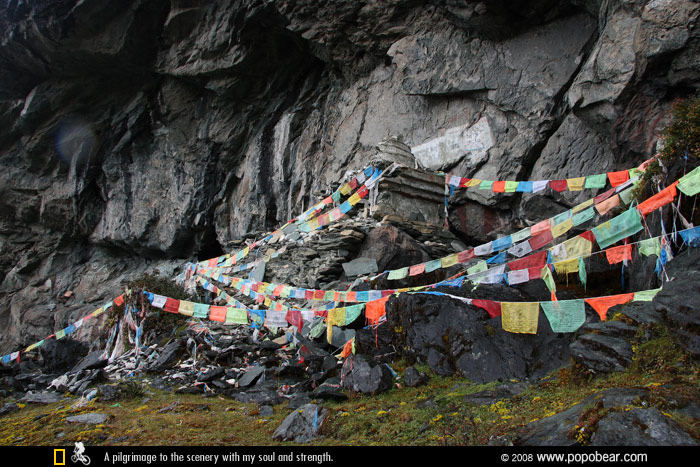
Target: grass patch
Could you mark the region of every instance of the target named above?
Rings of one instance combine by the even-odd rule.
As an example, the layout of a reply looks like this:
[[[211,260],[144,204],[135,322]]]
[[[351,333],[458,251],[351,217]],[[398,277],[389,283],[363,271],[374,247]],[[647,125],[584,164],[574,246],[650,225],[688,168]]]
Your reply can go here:
[[[596,377],[587,374],[585,385],[574,368],[562,368],[514,397],[482,405],[471,404],[466,397],[485,390],[495,390],[500,383],[476,384],[457,376],[436,376],[420,363],[417,368],[432,375],[428,384],[417,388],[395,386],[392,390],[373,396],[350,393],[347,401],[321,403],[329,411],[329,415],[313,445],[482,445],[497,437],[512,439],[528,424],[559,413],[579,403],[589,395],[611,388],[645,388],[650,392],[644,407],[655,407],[676,421],[693,436],[700,439],[700,422],[676,411],[688,402],[700,400],[700,370],[697,363],[678,351],[663,330],[658,330],[658,337],[639,346],[632,366],[625,372]],[[114,402],[94,401],[84,408],[71,409],[72,401],[44,406],[28,405],[4,417],[0,430],[0,445],[71,445],[77,441],[98,445],[295,445],[273,441],[271,435],[291,411],[284,405],[274,407],[274,415],[261,418],[256,405],[243,403],[221,396],[181,395],[160,391],[134,382],[124,389],[129,396]],[[595,405],[584,411],[570,437],[585,445],[607,410]],[[69,424],[64,420],[71,415],[91,412],[105,413],[109,419],[102,425]],[[405,371],[406,361],[392,363],[392,368],[399,373]]]

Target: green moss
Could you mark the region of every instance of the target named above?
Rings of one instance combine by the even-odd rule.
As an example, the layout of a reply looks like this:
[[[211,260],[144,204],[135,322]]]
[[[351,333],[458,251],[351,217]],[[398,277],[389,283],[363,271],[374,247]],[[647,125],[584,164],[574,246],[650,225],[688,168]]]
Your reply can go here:
[[[659,155],[663,165],[669,168],[686,157],[690,160],[697,161],[700,156],[700,91],[690,98],[676,100],[672,106],[672,120],[668,127],[664,130],[662,135],[664,146]],[[640,200],[646,197],[644,193],[648,193],[648,188],[662,173],[662,167],[656,160],[647,166],[646,170],[634,191],[635,198]]]

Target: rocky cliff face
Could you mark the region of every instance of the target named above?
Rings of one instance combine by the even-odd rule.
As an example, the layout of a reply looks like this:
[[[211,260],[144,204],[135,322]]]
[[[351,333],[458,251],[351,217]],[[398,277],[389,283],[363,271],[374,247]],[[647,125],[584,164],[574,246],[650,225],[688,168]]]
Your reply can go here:
[[[562,178],[630,167],[651,155],[673,98],[685,96],[700,85],[698,2],[679,0],[531,0],[523,2],[430,1],[365,2],[230,0],[207,2],[196,0],[1,0],[0,5],[0,245],[0,346],[5,350],[36,341],[114,295],[122,279],[156,267],[168,274],[185,258],[207,258],[228,250],[227,244],[245,234],[277,227],[329,192],[346,170],[364,168],[382,139],[394,135],[410,146],[422,167],[481,178]],[[518,195],[491,197],[464,189],[450,202],[450,224],[465,242],[478,242],[578,201],[569,194],[548,198]]]

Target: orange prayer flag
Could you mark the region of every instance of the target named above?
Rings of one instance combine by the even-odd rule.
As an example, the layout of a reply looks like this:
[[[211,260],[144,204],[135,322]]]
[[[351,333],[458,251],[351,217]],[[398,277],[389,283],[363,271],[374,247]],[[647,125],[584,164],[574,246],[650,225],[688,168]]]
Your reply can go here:
[[[620,201],[620,197],[617,194],[612,197],[595,205],[595,208],[601,216],[606,214],[615,207],[619,205]]]
[[[492,188],[493,192],[505,193],[505,188],[506,182],[504,181],[495,181],[493,184]]]
[[[627,293],[607,297],[589,298],[584,299],[600,316],[601,320],[605,320],[609,309],[613,306],[630,302],[634,299],[634,293]]]
[[[609,172],[607,173],[609,181],[614,188],[626,182],[629,178],[629,170],[621,170],[623,171]]]
[[[123,294],[117,297],[113,300],[113,304],[117,306],[120,306],[124,304],[124,298]]]
[[[215,321],[224,322],[226,318],[227,310],[227,306],[215,306],[211,305],[210,310],[209,319]]]
[[[341,358],[346,358],[350,355],[352,354],[353,348],[353,342],[354,338],[346,342],[340,355]]]
[[[606,254],[609,264],[616,264],[625,260],[632,260],[632,244],[627,244],[629,245],[624,245],[607,249]]]
[[[372,301],[366,303],[365,312],[365,316],[370,324],[376,324],[382,316],[384,316],[386,312],[385,307],[386,303],[391,296],[386,296],[381,299]]]
[[[641,215],[644,216],[655,210],[672,202],[677,195],[676,187],[679,181],[674,182],[674,183],[638,205],[637,207]]]

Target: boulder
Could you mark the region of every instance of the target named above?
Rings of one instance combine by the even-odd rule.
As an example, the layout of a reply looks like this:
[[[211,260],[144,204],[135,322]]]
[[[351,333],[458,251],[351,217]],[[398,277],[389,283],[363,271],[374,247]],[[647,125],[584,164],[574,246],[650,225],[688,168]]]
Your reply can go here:
[[[73,367],[87,352],[88,348],[86,344],[75,340],[71,338],[66,337],[62,339],[47,339],[40,348],[40,354],[44,362],[44,367],[46,371],[55,373],[66,371]]]
[[[394,347],[411,363],[415,361],[426,362],[435,373],[442,375],[458,374],[476,382],[517,379],[542,376],[569,363],[569,344],[573,338],[568,334],[555,334],[551,330],[542,311],[540,313],[538,330],[536,335],[510,333],[502,330],[500,317],[490,319],[486,312],[453,298],[430,294],[404,294],[390,298],[386,305],[388,328],[401,331],[394,333]],[[482,291],[485,297],[496,297],[501,300],[529,301],[518,292],[505,286],[481,286],[477,289]],[[450,293],[461,293],[453,289]]]
[[[328,410],[322,408],[315,404],[307,404],[289,414],[279,427],[273,432],[272,439],[278,441],[291,441],[299,443],[305,443],[315,439],[321,426],[328,415]]]
[[[391,371],[386,364],[379,364],[360,354],[356,354],[347,358],[342,369],[342,385],[347,388],[355,392],[370,394],[377,394],[389,390],[393,384],[393,376]]]
[[[411,387],[415,387],[423,385],[427,383],[429,379],[427,374],[418,370],[411,366],[406,369],[404,373],[403,380],[406,386]]]
[[[684,430],[679,424],[668,417],[655,408],[644,409],[636,408],[626,411],[609,413],[599,421],[597,430],[592,437],[591,444],[595,446],[698,446],[700,443]]]
[[[168,368],[172,368],[179,360],[184,353],[185,349],[185,341],[178,339],[176,339],[171,341],[164,347],[151,367],[149,371],[157,372],[161,372]]]
[[[254,384],[264,375],[265,371],[265,366],[254,366],[243,374],[237,381],[240,387],[246,387],[250,386]]]

